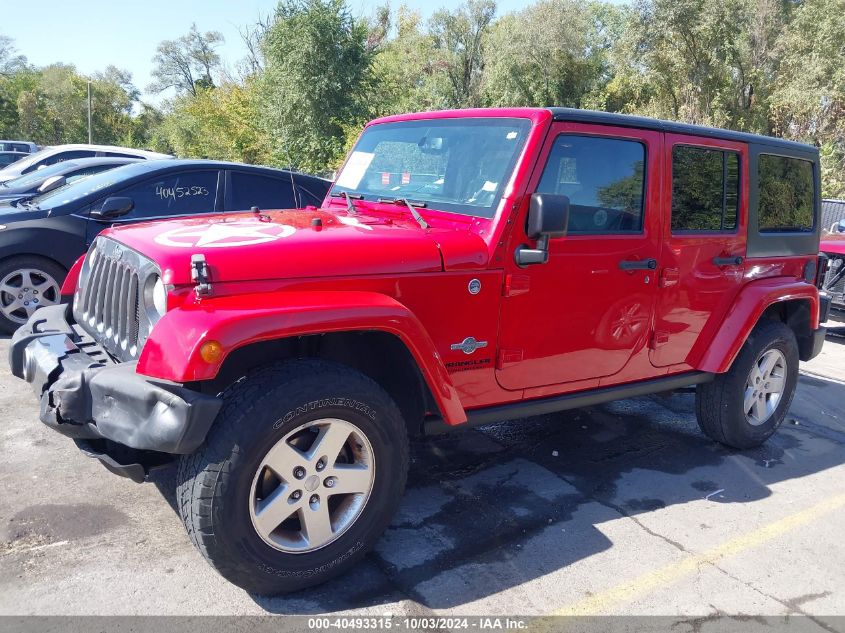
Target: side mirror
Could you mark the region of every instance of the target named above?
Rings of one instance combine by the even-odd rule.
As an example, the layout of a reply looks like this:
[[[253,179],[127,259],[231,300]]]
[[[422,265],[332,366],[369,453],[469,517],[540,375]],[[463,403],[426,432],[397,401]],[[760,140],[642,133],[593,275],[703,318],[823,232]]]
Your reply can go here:
[[[95,210],[90,212],[89,216],[94,219],[106,221],[120,217],[130,212],[134,207],[134,202],[131,198],[125,197],[109,197],[103,203],[99,210]]]
[[[37,192],[43,194],[54,190],[66,184],[66,177],[61,175],[57,175],[48,178],[38,187]]]
[[[531,264],[544,263],[548,262],[548,239],[566,236],[570,206],[569,198],[563,195],[539,193],[534,193],[531,197],[527,220],[526,233],[529,238],[537,240],[537,246],[534,250],[520,245],[515,254],[517,264],[523,266]]]

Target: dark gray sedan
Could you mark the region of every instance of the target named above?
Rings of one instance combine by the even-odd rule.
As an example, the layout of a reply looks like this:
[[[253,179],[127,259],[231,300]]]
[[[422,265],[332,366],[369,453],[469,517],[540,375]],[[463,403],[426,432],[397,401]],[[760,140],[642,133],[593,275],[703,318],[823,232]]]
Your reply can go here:
[[[39,307],[61,302],[61,284],[74,261],[85,252],[99,232],[110,226],[188,215],[247,210],[254,206],[264,209],[289,209],[321,204],[332,182],[313,176],[265,167],[216,161],[168,159],[164,160],[142,160],[105,171],[38,195],[0,201],[0,332],[12,333]]]
[[[86,158],[70,160],[50,165],[8,181],[0,183],[0,200],[4,200],[20,198],[47,192],[91,175],[131,163],[139,161],[141,159],[99,157],[101,158]]]

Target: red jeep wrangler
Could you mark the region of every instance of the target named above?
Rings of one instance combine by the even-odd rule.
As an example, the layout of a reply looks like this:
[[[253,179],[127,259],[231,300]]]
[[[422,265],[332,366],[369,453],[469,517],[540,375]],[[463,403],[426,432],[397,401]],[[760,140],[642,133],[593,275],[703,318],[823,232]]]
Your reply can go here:
[[[157,222],[102,233],[68,277],[73,304],[42,308],[14,335],[9,356],[13,374],[30,382],[40,400],[40,419],[117,473],[142,482],[149,468],[178,456],[178,507],[193,543],[224,577],[250,591],[275,594],[316,584],[348,569],[375,543],[400,501],[408,467],[408,435],[457,429],[696,385],[696,411],[703,432],[725,445],[744,449],[761,444],[780,426],[795,393],[799,362],[816,356],[825,337],[819,323],[828,306],[819,296],[819,154],[813,147],[765,137],[611,114],[552,108],[451,111],[387,117],[367,125],[321,209],[274,210]]]

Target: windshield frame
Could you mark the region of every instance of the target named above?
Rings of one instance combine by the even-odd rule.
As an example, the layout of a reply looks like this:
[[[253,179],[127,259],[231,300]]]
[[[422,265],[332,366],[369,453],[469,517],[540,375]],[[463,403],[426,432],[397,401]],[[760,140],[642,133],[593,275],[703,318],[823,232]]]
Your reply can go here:
[[[406,199],[422,203],[421,210],[452,213],[466,217],[473,217],[491,220],[497,216],[503,198],[510,193],[517,168],[530,140],[534,123],[529,116],[484,116],[462,117],[449,117],[425,118],[387,121],[371,124],[365,128],[340,170],[329,192],[329,197],[336,196],[341,192],[360,195],[362,200],[368,202],[377,202],[389,199]],[[411,190],[400,190],[377,193],[360,189],[360,179],[357,187],[353,188],[338,184],[342,175],[370,131],[388,126],[394,128],[419,128],[493,126],[501,128],[514,127],[520,136],[515,140],[517,144],[505,166],[501,180],[489,205],[475,205],[464,202],[449,202],[435,196],[429,197],[423,192]]]

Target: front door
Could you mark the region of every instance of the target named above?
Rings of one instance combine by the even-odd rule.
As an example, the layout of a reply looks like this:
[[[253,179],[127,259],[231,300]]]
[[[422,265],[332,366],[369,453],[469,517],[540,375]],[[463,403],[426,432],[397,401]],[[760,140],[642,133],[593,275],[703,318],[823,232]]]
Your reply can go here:
[[[660,246],[659,200],[660,196],[659,159],[662,140],[661,132],[572,123],[554,123],[527,191],[568,195],[571,204],[567,235],[550,241],[548,262],[520,268],[509,258],[500,324],[497,380],[503,388],[512,390],[561,384],[610,376],[620,371],[636,352],[644,350],[649,340],[657,288],[655,275]],[[511,251],[530,242],[525,235],[525,219],[530,196],[526,194],[511,241]]]
[[[712,339],[741,286],[746,252],[747,196],[747,147],[742,144],[718,140],[667,134],[664,170],[669,176],[665,204],[664,231],[666,238],[660,258],[659,296],[655,316],[655,329],[650,356],[653,365],[661,367],[685,363]]]
[[[88,223],[87,241],[89,245],[101,231],[110,226],[121,226],[134,223],[159,219],[214,212],[220,209],[218,190],[219,181],[223,179],[218,170],[169,171],[150,179],[138,182],[104,196],[93,205],[92,209],[98,209],[104,200],[112,196],[129,197],[135,205],[130,212],[112,222],[102,222],[91,219]]]

